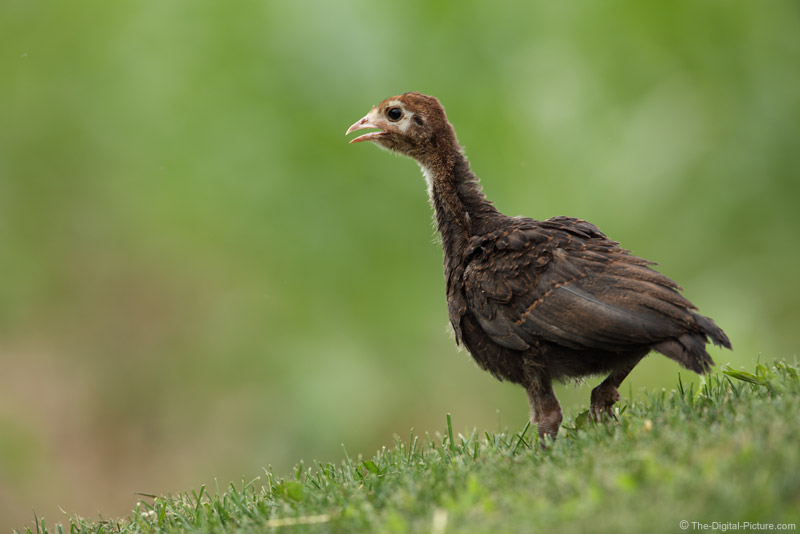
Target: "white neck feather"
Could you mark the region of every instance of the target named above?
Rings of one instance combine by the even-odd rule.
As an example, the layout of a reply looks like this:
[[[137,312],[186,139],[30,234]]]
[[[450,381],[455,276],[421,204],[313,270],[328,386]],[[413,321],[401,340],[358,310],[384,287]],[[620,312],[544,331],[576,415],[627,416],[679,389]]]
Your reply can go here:
[[[427,185],[427,191],[430,199],[433,200],[433,185],[434,175],[432,171],[427,167],[420,163],[418,163],[421,169]]]

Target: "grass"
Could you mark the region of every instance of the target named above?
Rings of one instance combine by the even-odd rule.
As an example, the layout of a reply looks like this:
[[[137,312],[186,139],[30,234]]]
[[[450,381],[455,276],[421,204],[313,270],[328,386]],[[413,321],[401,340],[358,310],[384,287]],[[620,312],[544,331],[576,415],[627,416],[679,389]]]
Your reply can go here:
[[[770,368],[758,363],[754,373],[730,369],[709,377],[698,389],[684,387],[679,376],[676,390],[649,392],[640,400],[626,399],[618,404],[618,421],[595,425],[584,412],[564,425],[557,441],[542,451],[530,426],[515,433],[454,435],[449,415],[444,435],[400,438],[370,459],[345,457],[339,464],[298,464],[288,477],[266,471],[263,476],[211,491],[206,488],[175,496],[144,496],[129,517],[116,520],[88,520],[74,517],[54,526],[39,518],[25,533],[97,532],[142,533],[203,532],[331,532],[354,533],[431,532],[435,534],[482,532],[681,532],[680,520],[707,523],[749,522],[793,524],[797,532],[800,511],[800,367],[778,361]]]

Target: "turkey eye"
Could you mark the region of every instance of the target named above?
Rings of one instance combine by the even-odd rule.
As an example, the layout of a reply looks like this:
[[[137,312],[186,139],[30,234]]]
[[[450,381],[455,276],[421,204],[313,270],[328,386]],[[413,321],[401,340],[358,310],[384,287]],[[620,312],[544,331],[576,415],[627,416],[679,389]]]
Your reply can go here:
[[[398,121],[402,117],[403,113],[401,109],[397,107],[394,107],[389,109],[386,113],[387,116],[390,121]]]

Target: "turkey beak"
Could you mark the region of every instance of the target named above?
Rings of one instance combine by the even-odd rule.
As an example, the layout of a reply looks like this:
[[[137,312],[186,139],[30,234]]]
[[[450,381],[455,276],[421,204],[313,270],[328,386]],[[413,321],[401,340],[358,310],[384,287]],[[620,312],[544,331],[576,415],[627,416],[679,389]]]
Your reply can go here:
[[[381,130],[377,132],[370,132],[359,136],[349,141],[351,144],[359,142],[373,140],[385,133],[380,126],[377,125],[378,119],[378,110],[374,106],[368,114],[348,128],[346,135],[354,131],[365,129],[374,128]]]

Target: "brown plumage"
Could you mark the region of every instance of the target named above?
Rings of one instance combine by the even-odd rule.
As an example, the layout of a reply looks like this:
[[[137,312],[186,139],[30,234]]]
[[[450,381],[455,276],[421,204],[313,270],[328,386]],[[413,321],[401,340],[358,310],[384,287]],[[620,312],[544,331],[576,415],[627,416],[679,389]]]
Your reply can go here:
[[[552,387],[552,381],[608,373],[607,378],[591,392],[591,410],[596,421],[613,414],[612,407],[620,397],[617,388],[637,363],[653,349],[697,373],[706,373],[714,363],[705,348],[708,341],[731,349],[729,338],[712,320],[697,313],[694,305],[678,293],[679,285],[650,267],[653,263],[630,254],[588,221],[560,216],[543,221],[503,215],[485,197],[438,99],[418,93],[408,93],[387,99],[347,130],[378,129],[355,138],[350,143],[368,141],[417,160],[426,178],[444,253],[444,267],[449,316],[458,343],[464,345],[479,365],[498,378],[523,385],[529,397],[532,423],[537,424],[541,444],[545,435],[555,439],[563,416]]]

